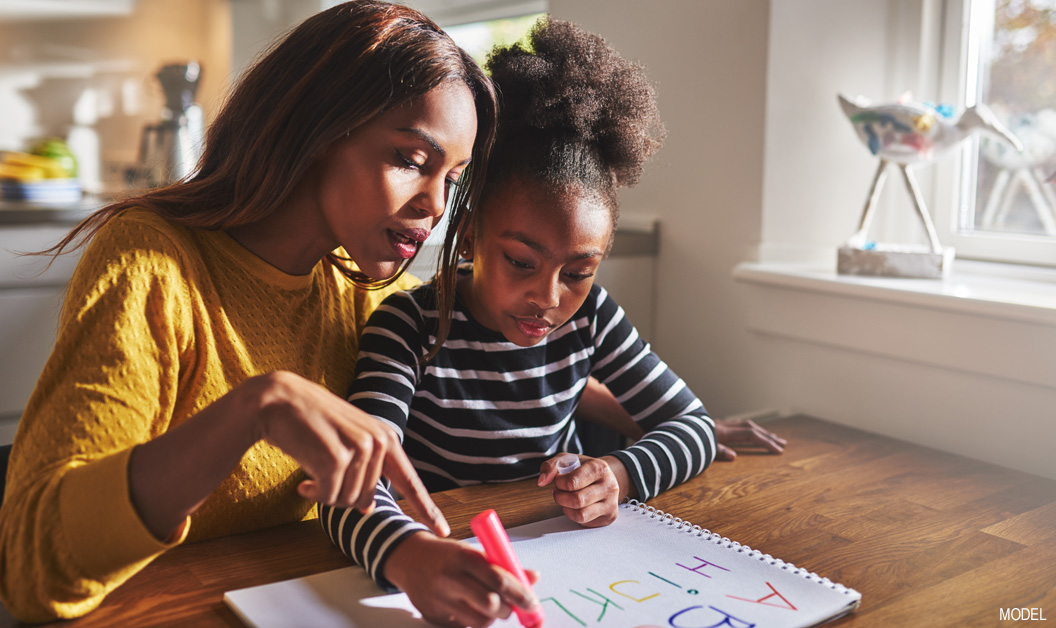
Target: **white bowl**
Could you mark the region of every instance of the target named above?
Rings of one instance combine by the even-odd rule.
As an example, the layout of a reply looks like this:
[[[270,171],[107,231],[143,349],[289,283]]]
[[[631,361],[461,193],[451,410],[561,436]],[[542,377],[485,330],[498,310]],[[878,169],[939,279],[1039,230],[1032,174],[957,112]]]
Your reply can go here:
[[[56,204],[75,203],[81,199],[83,191],[79,180],[74,178],[65,179],[48,179],[31,182],[21,182],[10,180],[0,180],[0,196],[3,200],[42,204]]]

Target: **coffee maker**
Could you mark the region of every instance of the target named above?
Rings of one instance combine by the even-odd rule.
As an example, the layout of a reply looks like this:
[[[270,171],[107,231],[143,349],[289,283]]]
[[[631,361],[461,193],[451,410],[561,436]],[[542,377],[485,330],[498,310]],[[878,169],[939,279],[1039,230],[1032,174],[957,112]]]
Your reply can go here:
[[[194,100],[200,78],[201,68],[197,62],[192,61],[187,63],[164,65],[156,75],[164,93],[165,103],[160,122],[146,125],[143,129],[139,153],[139,164],[130,172],[129,181],[136,187],[157,187],[177,181],[193,173],[201,156],[204,136],[202,110]]]

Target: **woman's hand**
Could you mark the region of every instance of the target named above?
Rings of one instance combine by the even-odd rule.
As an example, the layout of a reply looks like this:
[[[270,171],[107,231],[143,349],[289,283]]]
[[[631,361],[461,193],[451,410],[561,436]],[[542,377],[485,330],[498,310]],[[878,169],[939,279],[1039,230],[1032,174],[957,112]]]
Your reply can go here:
[[[716,459],[732,461],[738,456],[732,447],[745,447],[762,448],[774,454],[780,454],[787,444],[786,440],[761,427],[751,420],[720,420],[715,422],[716,426],[715,433],[718,450]]]
[[[624,466],[618,459],[612,456],[597,458],[579,455],[580,467],[565,475],[558,475],[556,461],[568,454],[558,454],[541,465],[538,486],[545,486],[553,482],[553,495],[556,503],[562,507],[564,513],[569,519],[586,527],[599,527],[611,524],[616,519],[619,504],[624,497],[633,497],[634,490]]]
[[[383,473],[403,498],[407,499],[432,530],[441,536],[447,536],[449,529],[440,509],[435,505],[403,450],[396,434],[391,428],[318,385],[291,373],[279,372],[263,376],[261,396],[262,410],[258,424],[260,437],[296,459],[311,479],[303,481],[297,489],[305,499],[342,507],[353,507],[367,515],[373,510],[375,487]]]
[[[277,372],[250,378],[207,407],[169,431],[134,448],[129,463],[129,484],[132,503],[146,526],[159,540],[171,539],[180,529],[186,519],[207,499],[256,442],[263,439],[292,456],[312,478],[299,485],[299,494],[308,499],[371,512],[377,480],[384,473],[433,531],[444,537],[450,532],[446,520],[428,494],[391,429],[315,383],[288,372]]]
[[[425,532],[418,532],[399,544],[388,558],[384,567],[384,577],[403,591],[425,619],[437,625],[449,627],[486,627],[497,619],[510,617],[513,605],[533,611],[540,604],[532,592],[526,588],[508,571],[490,564],[481,552],[466,544],[456,541],[438,538]],[[533,584],[538,579],[535,571],[525,570]]]

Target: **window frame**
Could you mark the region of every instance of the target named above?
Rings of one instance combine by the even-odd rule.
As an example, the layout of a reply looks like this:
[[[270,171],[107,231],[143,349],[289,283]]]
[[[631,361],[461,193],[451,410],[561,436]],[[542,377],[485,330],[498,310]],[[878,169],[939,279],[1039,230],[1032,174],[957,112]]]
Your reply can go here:
[[[407,4],[427,15],[443,28],[469,23],[501,19],[536,13],[546,13],[549,8],[549,0],[402,0],[402,4]]]
[[[1008,233],[961,228],[961,221],[972,215],[978,201],[975,197],[975,174],[977,170],[979,137],[976,133],[953,150],[953,154],[935,162],[934,189],[930,204],[935,214],[936,229],[941,242],[954,247],[958,258],[1056,267],[1056,236]],[[941,3],[939,19],[921,19],[921,41],[936,51],[938,84],[936,90],[939,102],[952,103],[959,112],[974,104],[977,97],[976,72],[970,77],[966,69],[978,65],[976,39],[980,34],[980,29],[969,29],[973,20],[992,19],[994,0],[946,0]],[[924,15],[928,10],[928,0],[924,0]]]

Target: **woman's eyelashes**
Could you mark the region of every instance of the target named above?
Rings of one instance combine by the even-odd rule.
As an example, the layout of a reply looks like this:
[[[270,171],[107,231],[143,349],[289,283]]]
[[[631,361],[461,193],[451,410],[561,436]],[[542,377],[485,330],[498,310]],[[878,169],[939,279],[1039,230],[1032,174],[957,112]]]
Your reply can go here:
[[[414,170],[420,170],[426,165],[424,160],[420,162],[396,149],[395,153],[397,160],[405,169]]]
[[[406,155],[402,152],[396,149],[395,154],[399,164],[404,170],[424,171],[428,164],[428,160],[420,161]],[[449,190],[453,187],[458,185],[458,182],[461,176],[461,172],[445,176],[445,190]]]

